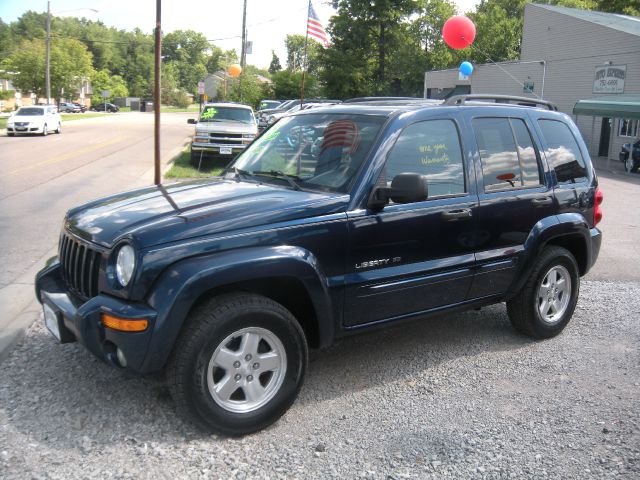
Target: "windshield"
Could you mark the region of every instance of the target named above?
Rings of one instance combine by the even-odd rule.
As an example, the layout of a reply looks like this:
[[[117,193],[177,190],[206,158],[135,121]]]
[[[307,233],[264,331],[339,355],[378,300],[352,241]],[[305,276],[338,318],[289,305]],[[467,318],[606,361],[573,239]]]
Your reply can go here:
[[[17,110],[16,115],[27,116],[40,116],[44,115],[44,109],[40,108],[30,107],[22,107]]]
[[[320,189],[338,192],[346,192],[359,168],[366,157],[385,120],[382,116],[323,113],[314,113],[284,118],[255,140],[237,159],[231,167],[227,175],[233,175],[233,172],[243,172],[246,178],[255,174],[260,175],[260,181],[267,175],[281,180],[283,176],[294,178],[300,188]]]
[[[255,120],[251,110],[244,108],[239,108],[216,106],[206,106],[201,113],[199,121],[202,122],[223,122],[232,121],[244,123],[253,123]]]

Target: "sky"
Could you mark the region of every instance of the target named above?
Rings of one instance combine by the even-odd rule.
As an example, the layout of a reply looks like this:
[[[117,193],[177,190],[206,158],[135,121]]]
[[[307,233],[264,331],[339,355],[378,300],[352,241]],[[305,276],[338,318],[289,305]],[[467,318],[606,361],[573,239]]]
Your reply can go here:
[[[247,0],[247,40],[253,42],[253,53],[247,56],[247,63],[266,69],[271,62],[273,49],[284,68],[286,61],[286,51],[284,41],[287,34],[305,34],[308,0]],[[162,5],[162,29],[164,33],[190,29],[203,33],[211,42],[224,50],[234,49],[240,54],[242,26],[242,0],[163,0]],[[85,17],[119,29],[132,30],[137,27],[147,33],[152,33],[155,26],[155,0],[51,0],[52,15]],[[47,0],[0,0],[0,17],[6,24],[14,21],[28,10],[46,12]],[[316,12],[325,27],[334,11],[328,0],[312,0]],[[455,0],[460,14],[473,9],[479,0]]]

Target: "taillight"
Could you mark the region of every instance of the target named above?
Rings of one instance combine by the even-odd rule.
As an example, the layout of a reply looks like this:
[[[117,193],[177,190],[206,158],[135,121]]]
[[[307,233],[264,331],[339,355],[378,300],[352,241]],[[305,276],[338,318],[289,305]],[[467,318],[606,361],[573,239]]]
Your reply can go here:
[[[602,191],[598,188],[596,188],[594,206],[594,212],[593,225],[594,227],[601,221],[603,216],[603,212],[601,206],[604,197]]]

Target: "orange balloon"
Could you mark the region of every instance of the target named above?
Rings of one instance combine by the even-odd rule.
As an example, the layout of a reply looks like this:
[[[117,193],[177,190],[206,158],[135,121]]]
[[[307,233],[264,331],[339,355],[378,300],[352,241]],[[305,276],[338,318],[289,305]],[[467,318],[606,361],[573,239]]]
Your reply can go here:
[[[228,67],[228,74],[232,77],[239,77],[242,71],[242,69],[240,65],[236,64],[233,64]]]

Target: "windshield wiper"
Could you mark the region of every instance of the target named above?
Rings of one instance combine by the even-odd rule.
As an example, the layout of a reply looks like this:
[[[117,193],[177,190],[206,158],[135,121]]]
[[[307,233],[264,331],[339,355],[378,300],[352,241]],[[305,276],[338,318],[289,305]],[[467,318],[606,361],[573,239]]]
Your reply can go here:
[[[236,180],[240,180],[243,177],[255,177],[254,173],[234,167],[231,169],[234,174]]]
[[[296,175],[284,173],[284,172],[276,170],[271,170],[269,171],[254,171],[252,175],[262,175],[269,176],[275,178],[280,178],[287,181],[291,187],[295,190],[301,190],[300,185],[296,182],[300,180],[300,177]]]

